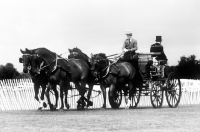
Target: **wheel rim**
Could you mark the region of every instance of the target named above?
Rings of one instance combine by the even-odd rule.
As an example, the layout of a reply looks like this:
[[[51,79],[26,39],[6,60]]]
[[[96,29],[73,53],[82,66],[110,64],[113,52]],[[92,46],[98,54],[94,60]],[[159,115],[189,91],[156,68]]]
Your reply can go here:
[[[169,75],[167,82],[166,98],[168,103],[169,107],[173,108],[177,107],[180,101],[181,95],[181,85],[180,80],[176,74],[174,73],[173,73]]]
[[[136,91],[131,98],[131,106],[132,108],[136,108],[140,100],[141,89],[140,88],[136,88]]]
[[[161,86],[161,82],[153,82],[150,94],[151,102],[152,106],[155,108],[161,108],[163,103],[163,90]]]

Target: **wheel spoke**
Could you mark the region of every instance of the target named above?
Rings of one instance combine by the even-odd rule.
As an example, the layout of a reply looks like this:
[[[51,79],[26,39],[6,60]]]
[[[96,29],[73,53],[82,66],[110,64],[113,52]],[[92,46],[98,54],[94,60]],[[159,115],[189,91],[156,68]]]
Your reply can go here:
[[[154,108],[158,108],[162,107],[163,99],[163,92],[161,88],[162,82],[156,82],[152,84],[151,94],[150,92],[151,96],[150,94],[151,99],[151,103]]]

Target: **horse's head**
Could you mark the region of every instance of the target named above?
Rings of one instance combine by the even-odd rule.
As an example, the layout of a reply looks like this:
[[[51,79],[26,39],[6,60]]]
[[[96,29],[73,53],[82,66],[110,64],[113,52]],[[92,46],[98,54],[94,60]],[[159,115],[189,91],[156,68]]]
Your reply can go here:
[[[94,76],[95,76],[105,68],[108,64],[108,60],[105,54],[101,53],[99,54],[94,54],[96,55],[91,54],[91,61],[90,59],[91,66],[91,70],[94,72],[92,72]]]
[[[68,59],[72,59],[72,58],[76,59],[80,57],[79,56],[78,52],[74,51],[74,49],[68,49],[70,54],[69,53]]]
[[[80,59],[87,60],[88,62],[89,58],[89,57],[78,48],[76,47],[72,49],[68,49],[70,54],[68,57],[69,59],[73,58],[76,59]]]
[[[40,58],[37,54],[33,53],[35,52],[27,49],[25,51],[21,50],[20,50],[22,54],[23,54],[21,58],[19,58],[19,62],[22,63],[23,63],[23,71],[24,73],[28,73],[28,72],[33,75],[38,74],[40,74],[40,69],[39,69],[42,63],[42,61],[41,56]]]
[[[29,73],[27,72],[31,69],[30,56],[29,54],[23,54],[22,57],[19,58],[19,62],[22,63],[23,63],[23,72],[25,73]]]

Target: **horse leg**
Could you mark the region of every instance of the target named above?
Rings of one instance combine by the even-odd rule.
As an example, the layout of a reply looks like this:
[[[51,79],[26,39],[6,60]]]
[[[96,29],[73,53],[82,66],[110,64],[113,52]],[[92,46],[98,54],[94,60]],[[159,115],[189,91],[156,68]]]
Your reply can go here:
[[[70,83],[68,81],[66,88],[64,89],[65,97],[65,105],[68,110],[70,106],[69,105],[67,100],[68,90],[70,87]]]
[[[69,104],[67,102],[68,88],[70,87],[70,83],[68,82],[61,81],[60,86],[60,95],[61,101],[61,105],[60,109],[64,109],[63,95],[63,91],[65,94],[65,105],[68,110],[69,108]]]
[[[46,83],[42,83],[44,84],[41,84],[42,90],[40,100],[41,100],[40,104],[40,108],[44,108],[42,107],[46,108],[47,106],[47,105],[44,100],[44,96],[46,88]]]
[[[51,103],[49,93],[51,89],[53,90],[56,98],[56,103],[58,99],[58,93],[56,89],[56,85],[54,85],[56,84],[52,85],[49,83],[48,82],[46,93],[45,91],[45,96],[46,94],[48,105],[49,103],[50,110],[55,110],[57,106],[56,107],[57,103],[55,106]]]
[[[130,81],[129,84],[129,96],[127,100],[126,107],[126,108],[130,108],[131,106],[131,99],[133,95],[133,90],[134,86],[132,81]]]
[[[75,87],[79,90],[79,95],[81,95],[80,99],[77,101],[78,105],[77,104],[77,109],[81,108],[82,110],[84,108],[85,104],[84,100],[85,101],[84,93],[85,95],[85,90],[81,89],[84,87],[81,87],[85,85],[81,84],[80,86],[79,82],[77,83],[75,83]]]
[[[41,103],[38,97],[40,85],[35,83],[34,84],[34,90],[35,94],[34,98],[39,102],[39,106],[38,110],[41,110],[41,108],[42,110]]]
[[[113,97],[114,96],[115,88],[115,84],[114,83],[110,85],[110,92],[109,97]]]
[[[128,99],[128,91],[127,86],[124,86],[123,88],[124,94],[125,102],[127,105]]]
[[[47,97],[47,101],[51,110],[53,109],[51,109],[52,107],[51,101],[49,95],[50,89],[51,87],[49,83],[47,85],[47,89],[45,93],[46,97]]]
[[[106,92],[106,87],[101,85],[100,86],[100,87],[103,93],[103,100],[104,100],[102,108],[106,108],[106,95],[107,97]]]
[[[89,88],[87,96],[87,107],[92,106],[93,106],[93,102],[91,101],[90,100],[91,95],[93,88],[93,83],[90,83],[89,86]]]
[[[63,110],[64,108],[63,95],[63,84],[61,82],[60,87],[60,95],[61,105],[60,110]]]
[[[56,109],[58,105],[57,106],[58,102],[58,92],[56,88],[57,85],[56,84],[53,84],[52,83],[51,88],[54,92],[55,96],[55,105],[53,106],[53,110],[57,110]]]

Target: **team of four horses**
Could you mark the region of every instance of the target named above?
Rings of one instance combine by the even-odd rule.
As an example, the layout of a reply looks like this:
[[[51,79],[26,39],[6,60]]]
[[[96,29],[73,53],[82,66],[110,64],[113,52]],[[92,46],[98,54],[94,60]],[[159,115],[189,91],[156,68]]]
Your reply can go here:
[[[25,73],[29,72],[32,77],[32,80],[34,84],[35,98],[41,105],[40,105],[39,109],[45,108],[44,95],[46,93],[48,103],[51,110],[55,110],[58,105],[58,92],[56,88],[57,84],[60,86],[61,110],[64,109],[64,103],[67,109],[69,106],[67,99],[68,90],[71,90],[70,82],[73,82],[75,84],[75,88],[79,91],[80,98],[77,102],[77,109],[83,109],[86,107],[92,106],[93,104],[90,100],[91,93],[94,85],[99,85],[103,93],[104,102],[102,107],[106,109],[106,88],[109,88],[109,101],[112,108],[117,108],[120,106],[116,103],[115,103],[120,95],[119,92],[124,91],[125,100],[126,104],[126,108],[134,107],[130,102],[136,92],[136,89],[143,84],[139,78],[137,70],[132,64],[127,61],[122,59],[110,60],[106,55],[102,53],[91,55],[91,58],[89,57],[78,48],[69,49],[70,54],[68,58],[64,58],[49,50],[45,48],[39,48],[31,50],[27,49],[23,50],[20,50],[23,55],[20,59],[20,63],[23,63],[23,72]],[[51,102],[49,95],[50,89],[54,90],[56,100],[54,106]],[[40,87],[41,86],[42,90],[40,100],[38,96]],[[87,91],[87,97],[84,96]],[[89,88],[85,88],[87,84]],[[64,96],[65,94],[65,101],[63,100]]]

